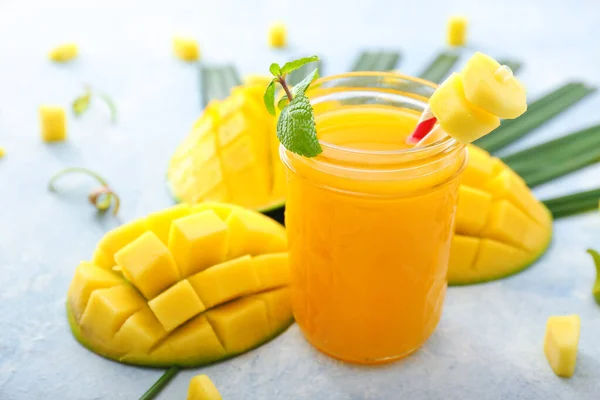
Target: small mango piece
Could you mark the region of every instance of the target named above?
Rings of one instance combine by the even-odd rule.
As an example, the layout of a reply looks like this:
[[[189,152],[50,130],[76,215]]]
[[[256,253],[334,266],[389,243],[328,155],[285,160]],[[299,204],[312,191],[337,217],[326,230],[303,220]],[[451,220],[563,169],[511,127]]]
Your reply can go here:
[[[43,105],[39,107],[39,114],[41,129],[41,133],[42,139],[46,142],[64,141],[67,135],[66,124],[66,115],[63,107],[54,105]]]
[[[6,152],[4,147],[0,146],[0,158],[3,158],[5,156]]]
[[[571,377],[574,373],[577,355],[581,321],[579,315],[569,315],[567,316],[551,316],[547,322],[544,346],[544,351],[548,361],[555,374],[562,377]]]
[[[78,53],[78,46],[74,43],[66,43],[57,46],[50,51],[48,55],[49,59],[55,62],[65,63],[77,57]]]
[[[462,16],[453,16],[449,18],[447,25],[447,43],[451,46],[463,46],[466,44],[467,30],[468,22],[466,18]]]
[[[430,98],[429,103],[432,112],[437,119],[442,128],[447,133],[460,143],[464,144],[468,144],[496,129],[500,124],[500,118],[481,109],[468,102],[465,95],[461,78],[459,74],[453,72],[438,88]]]
[[[274,21],[270,26],[268,32],[268,41],[270,46],[274,48],[282,48],[286,47],[287,43],[287,29],[284,23],[280,21]]]
[[[192,38],[188,37],[180,36],[175,36],[172,41],[173,45],[173,49],[176,56],[181,60],[190,62],[193,61],[197,61],[200,57],[200,53],[198,44],[196,40]]]
[[[184,280],[179,282],[148,302],[150,308],[166,331],[170,332],[180,325],[206,309],[205,307],[188,281]]]
[[[468,101],[477,107],[501,118],[513,119],[523,114],[527,109],[525,88],[508,67],[500,65],[495,59],[477,51],[467,62],[460,74],[462,79],[465,96]]]
[[[187,400],[221,400],[222,398],[219,392],[213,383],[207,375],[197,375],[191,379],[188,391]]]
[[[586,250],[593,258],[595,264],[596,270],[596,279],[592,289],[592,293],[597,303],[600,304],[600,254],[594,250],[590,249]]]

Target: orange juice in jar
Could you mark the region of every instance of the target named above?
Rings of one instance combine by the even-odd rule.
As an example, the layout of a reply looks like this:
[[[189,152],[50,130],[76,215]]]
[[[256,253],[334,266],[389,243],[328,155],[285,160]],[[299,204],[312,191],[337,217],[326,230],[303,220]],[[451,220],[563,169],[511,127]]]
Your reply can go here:
[[[418,349],[432,333],[439,321],[447,285],[446,277],[460,175],[466,161],[466,149],[448,135],[427,146],[412,148],[405,143],[435,87],[428,82],[387,73],[353,73],[321,79],[309,93],[314,108],[317,133],[324,152],[315,158],[302,157],[281,148],[281,154],[288,176],[286,215],[292,274],[292,299],[295,318],[308,341],[325,353],[342,360],[359,363],[381,363],[396,360]]]

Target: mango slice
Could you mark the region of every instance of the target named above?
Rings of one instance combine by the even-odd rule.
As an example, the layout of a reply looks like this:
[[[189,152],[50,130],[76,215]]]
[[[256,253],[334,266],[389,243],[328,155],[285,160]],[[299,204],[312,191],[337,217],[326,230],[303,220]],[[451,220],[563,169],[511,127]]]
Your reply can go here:
[[[431,97],[429,101],[429,105],[438,122],[444,131],[453,137],[459,142],[464,144],[468,144],[483,136],[497,128],[500,124],[500,119],[496,116],[472,104],[466,99],[463,87],[463,83],[459,74],[453,72],[438,88]]]
[[[213,383],[207,375],[197,375],[191,379],[188,390],[187,400],[221,400],[222,398],[219,392]]]
[[[457,205],[455,228],[456,233],[452,240],[448,276],[449,284],[469,284],[501,278],[518,272],[534,262],[545,250],[549,244],[552,233],[552,218],[545,206],[534,197],[530,190],[518,175],[498,159],[474,145],[468,145],[469,161],[464,172]]]
[[[566,316],[551,316],[547,322],[544,344],[544,352],[551,367],[555,374],[562,377],[572,377],[575,371],[581,323],[579,315],[570,315]]]
[[[176,206],[124,225],[108,233],[100,241],[93,258],[103,265],[83,261],[77,268],[68,292],[67,305],[68,318],[74,335],[83,345],[104,356],[121,362],[149,366],[172,366],[191,367],[231,357],[262,344],[286,329],[293,322],[289,286],[290,278],[285,229],[275,221],[261,214],[237,206],[218,203],[205,203],[196,207]],[[167,225],[169,229],[167,244],[163,242]]]
[[[513,119],[523,114],[527,108],[525,88],[507,67],[503,67],[494,59],[477,51],[467,62],[460,74],[466,99],[475,106],[501,118]]]
[[[279,144],[275,132],[275,118],[267,112],[262,99],[265,86],[258,82],[246,84],[233,89],[231,96],[222,101],[212,102],[194,125],[191,131],[172,156],[167,174],[168,184],[173,195],[180,201],[192,204],[208,201],[227,202],[241,205],[250,208],[264,210],[274,205],[279,206],[283,203],[285,184],[285,176],[282,163],[279,159]]]

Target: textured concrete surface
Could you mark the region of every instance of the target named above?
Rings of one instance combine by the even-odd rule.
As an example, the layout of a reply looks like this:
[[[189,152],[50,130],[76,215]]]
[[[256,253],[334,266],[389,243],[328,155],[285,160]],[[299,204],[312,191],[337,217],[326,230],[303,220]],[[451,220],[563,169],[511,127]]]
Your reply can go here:
[[[360,49],[368,47],[398,48],[404,52],[400,70],[416,74],[443,45],[445,19],[453,12],[464,12],[471,20],[471,49],[482,49],[497,57],[511,56],[526,62],[521,76],[532,94],[539,94],[568,79],[579,78],[598,84],[600,4],[592,1],[391,1],[169,1],[100,2],[0,0],[0,145],[7,147],[7,156],[0,161],[0,400],[70,399],[134,399],[139,397],[163,372],[120,365],[101,358],[79,346],[70,335],[62,305],[76,263],[89,258],[97,240],[114,224],[110,217],[98,217],[84,199],[91,182],[82,178],[64,180],[60,195],[47,192],[46,183],[52,173],[66,166],[86,166],[101,172],[123,197],[122,217],[127,220],[172,204],[163,182],[168,157],[199,113],[196,70],[172,58],[169,38],[175,31],[188,31],[199,38],[206,61],[234,61],[244,73],[266,71],[268,63],[314,52],[323,55],[327,74],[347,70]],[[437,331],[420,352],[400,362],[378,368],[344,365],[315,352],[304,340],[295,326],[264,347],[225,363],[181,373],[159,398],[184,399],[190,377],[200,372],[209,374],[227,399],[369,399],[462,400],[597,399],[600,388],[600,310],[590,295],[594,267],[584,250],[592,245],[600,249],[600,215],[592,213],[557,222],[554,242],[548,254],[530,270],[504,281],[449,290],[444,315]],[[44,102],[66,105],[80,92],[82,82],[112,95],[119,108],[119,123],[112,127],[103,103],[93,102],[90,112],[78,120],[69,116],[69,140],[64,144],[46,145],[39,140],[37,107]],[[573,380],[556,378],[547,364],[541,348],[546,320],[550,314],[581,313],[582,329],[578,367]],[[522,147],[598,121],[600,98],[596,95],[517,145]],[[535,190],[543,197],[600,185],[597,166]],[[265,46],[267,22],[279,16],[289,23],[291,48],[275,53]],[[81,45],[81,57],[65,67],[49,64],[44,55],[51,46],[70,39]]]

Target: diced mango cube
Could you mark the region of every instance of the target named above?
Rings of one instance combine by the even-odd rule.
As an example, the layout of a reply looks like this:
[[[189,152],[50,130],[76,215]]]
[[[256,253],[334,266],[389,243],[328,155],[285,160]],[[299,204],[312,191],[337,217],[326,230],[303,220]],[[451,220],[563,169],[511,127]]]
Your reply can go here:
[[[82,329],[92,336],[102,341],[110,341],[118,330],[129,317],[146,305],[141,296],[130,285],[120,285],[104,289],[98,289],[93,291],[90,296],[86,307],[80,321]]]
[[[200,57],[200,53],[198,44],[196,40],[192,38],[188,37],[178,36],[173,37],[173,48],[174,52],[178,58],[184,61],[197,61]]]
[[[42,139],[46,142],[62,141],[66,139],[67,135],[66,124],[66,117],[64,108],[60,106],[50,105],[43,105],[39,107],[39,113]]]
[[[494,239],[522,248],[533,251],[539,251],[539,238],[544,238],[543,230],[521,210],[507,200],[500,200],[492,204],[485,226],[482,232],[482,236],[488,237]]]
[[[97,266],[106,269],[110,269],[116,264],[112,255],[108,255],[105,251],[98,247],[94,251],[92,258],[92,263]]]
[[[171,331],[191,318],[205,310],[205,307],[190,284],[187,280],[182,280],[147,303],[163,327],[169,332]]]
[[[236,354],[247,350],[259,344],[269,336],[269,324],[265,305],[263,301],[249,297],[225,304],[214,309],[209,310],[205,314],[224,346],[228,354]],[[245,333],[240,336],[240,332]]]
[[[488,214],[492,205],[492,195],[484,191],[464,185],[459,186],[459,192],[456,216],[456,232],[460,234],[471,235],[475,236],[479,234],[484,227],[487,219]]]
[[[197,375],[191,379],[188,390],[187,400],[223,400],[219,392],[216,387],[207,375]]]
[[[77,321],[80,319],[86,307],[92,292],[97,289],[109,288],[114,286],[121,285],[125,283],[122,278],[111,272],[86,262],[82,262],[76,269],[75,274],[68,291],[68,297],[71,309]]]
[[[480,149],[473,145],[468,145],[468,161],[461,178],[462,183],[469,186],[480,188],[493,176],[493,162],[490,156]]]
[[[5,148],[1,146],[0,147],[0,158],[3,158],[5,156],[6,152]]]
[[[179,272],[173,258],[168,249],[153,232],[146,232],[117,252],[114,257],[117,263],[121,268],[126,276],[146,298],[150,300],[167,288],[175,283],[179,280]]]
[[[77,44],[73,43],[64,43],[54,48],[49,52],[48,57],[52,61],[64,63],[69,61],[77,57],[78,53],[78,48]]]
[[[451,46],[464,46],[466,43],[468,22],[466,18],[462,16],[453,16],[449,18],[447,25],[447,43]]]
[[[113,344],[124,352],[136,351],[139,352],[146,352],[152,348],[156,343],[168,334],[148,306],[145,306],[128,318],[115,335],[113,340]]]
[[[251,257],[247,255],[220,264],[207,269],[188,278],[189,282],[207,308],[209,308],[247,294],[257,291],[259,287],[259,283],[254,269],[252,268]]]
[[[215,212],[223,221],[225,221],[233,209],[239,208],[238,206],[231,204],[221,203],[209,201],[207,201],[197,204],[192,207],[192,213],[199,213],[203,211],[211,210]]]
[[[485,111],[469,103],[465,97],[463,86],[460,75],[453,73],[438,88],[430,98],[429,103],[432,112],[437,119],[442,129],[460,143],[464,144],[468,144],[496,129],[500,124],[500,119],[496,116]]]
[[[456,234],[452,239],[448,271],[448,280],[457,283],[464,283],[469,282],[475,271],[474,265],[480,243],[480,239],[472,236],[464,236]]]
[[[227,224],[220,219],[214,211],[208,210],[173,221],[169,238],[169,248],[178,266],[182,279],[203,270],[210,266],[220,263],[225,260],[227,250],[229,233]]]
[[[292,318],[291,297],[291,289],[287,287],[271,290],[252,296],[252,298],[259,299],[265,303],[269,324],[271,334],[273,334],[288,321]]]
[[[544,344],[544,351],[548,361],[555,374],[562,377],[572,377],[575,370],[580,332],[581,321],[579,315],[569,315],[567,316],[551,316],[547,322]]]
[[[202,313],[171,333],[167,339],[152,352],[152,357],[156,359],[163,360],[170,363],[175,363],[189,360],[192,357],[196,357],[201,356],[203,361],[208,362],[221,359],[227,355],[227,354],[215,332],[205,316]]]
[[[230,231],[228,258],[233,258],[248,254],[253,255],[275,252],[287,251],[287,240],[285,228],[270,218],[258,213],[240,208],[232,211],[226,221]]]
[[[146,218],[140,218],[120,226],[108,232],[98,243],[98,248],[104,252],[106,256],[113,260],[112,266],[116,264],[113,258],[115,253],[128,244],[139,237],[148,230]]]
[[[490,271],[487,275],[489,279],[510,275],[512,273],[519,270],[525,265],[531,261],[531,254],[525,250],[494,240],[485,238],[480,240],[479,247],[476,258],[473,265],[475,270],[480,271]]]
[[[284,23],[280,21],[276,21],[270,25],[268,32],[268,42],[271,47],[276,48],[281,48],[286,47],[287,43],[287,29]]]
[[[517,78],[513,76],[512,72],[507,66],[502,66],[494,59],[477,51],[467,62],[460,74],[462,79],[466,99],[475,106],[501,118],[513,119],[523,114],[527,108],[525,88]]]
[[[188,204],[184,203],[166,209],[149,214],[147,218],[148,226],[151,231],[155,233],[158,238],[166,245],[168,245],[169,234],[172,221],[187,216],[191,213],[191,208]]]
[[[290,270],[288,252],[282,253],[275,253],[259,255],[252,258],[252,265],[258,279],[260,291],[274,288],[290,284]]]

